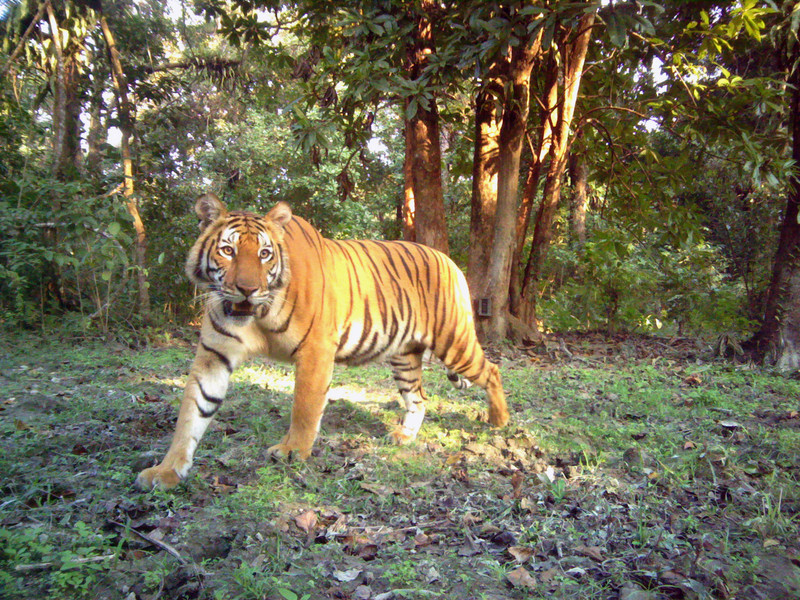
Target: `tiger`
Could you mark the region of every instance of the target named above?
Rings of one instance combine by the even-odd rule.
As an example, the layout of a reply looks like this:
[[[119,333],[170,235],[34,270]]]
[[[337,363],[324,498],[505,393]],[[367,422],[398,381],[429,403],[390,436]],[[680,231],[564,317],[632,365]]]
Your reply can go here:
[[[488,396],[488,422],[498,428],[510,421],[499,368],[487,359],[476,335],[468,286],[463,273],[446,255],[422,244],[400,241],[335,240],[324,238],[310,223],[295,215],[287,203],[280,201],[265,215],[229,210],[217,196],[208,192],[197,199],[195,206],[201,232],[188,254],[185,270],[190,280],[206,293],[199,343],[186,383],[171,444],[161,463],[139,472],[135,485],[142,489],[173,488],[188,475],[196,449],[210,422],[223,404],[232,372],[248,358],[259,355],[295,364],[295,381],[289,431],[266,452],[273,459],[309,458],[317,438],[335,363],[354,365],[387,359],[405,408],[402,420],[388,436],[398,445],[414,441],[424,420],[426,396],[421,385],[423,354],[428,348],[449,369],[449,378],[456,384],[463,378],[483,388]]]

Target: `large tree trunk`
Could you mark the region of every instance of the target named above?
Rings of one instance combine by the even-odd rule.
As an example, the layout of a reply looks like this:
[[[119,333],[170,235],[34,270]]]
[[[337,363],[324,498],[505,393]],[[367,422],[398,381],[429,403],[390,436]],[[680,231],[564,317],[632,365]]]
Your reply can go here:
[[[522,309],[520,317],[532,327],[537,328],[536,306],[537,284],[552,236],[553,224],[560,196],[564,172],[566,167],[570,136],[570,128],[574,114],[588,46],[595,17],[595,13],[588,13],[581,18],[574,41],[562,46],[562,59],[561,63],[564,67],[563,85],[564,89],[563,97],[559,105],[553,143],[550,148],[550,162],[541,202],[538,209],[531,249],[522,282]]]
[[[525,136],[530,97],[530,78],[533,66],[541,53],[541,28],[535,37],[512,48],[507,65],[494,67],[494,72],[500,74],[504,72],[506,82],[502,119],[497,136],[496,164],[497,196],[490,252],[480,277],[473,273],[474,291],[479,302],[488,301],[488,318],[477,320],[480,336],[489,342],[501,340],[506,337],[509,322],[508,293],[515,242],[520,164],[523,143]],[[479,108],[486,112],[478,120],[478,127],[487,128],[483,133],[480,129],[476,141],[476,158],[481,159],[483,154],[493,150],[484,134],[493,133],[489,127],[495,118],[486,105],[494,99],[484,97]],[[476,197],[475,191],[481,193],[480,185],[487,186],[483,193],[490,194],[493,186],[490,180],[473,182],[473,218],[486,198]],[[492,81],[490,85],[497,85],[497,81]],[[478,225],[473,221],[473,230]]]
[[[553,142],[553,132],[556,122],[556,111],[558,107],[558,81],[559,77],[558,64],[552,54],[547,62],[544,88],[545,92],[539,101],[540,111],[539,125],[537,128],[536,145],[532,150],[532,154],[522,195],[516,229],[516,244],[512,264],[512,273],[517,274],[520,270],[521,259],[529,226],[531,213],[538,190],[542,169]],[[521,312],[521,279],[517,276],[512,276],[510,282],[510,312],[517,317]]]
[[[435,100],[431,98],[426,106],[422,99],[406,100],[405,108],[406,165],[403,171],[408,174],[406,178],[406,209],[405,222],[413,221],[416,241],[449,254],[441,176],[441,154],[439,134],[439,115]],[[420,77],[428,63],[428,56],[435,51],[430,19],[431,12],[436,8],[435,0],[421,0],[421,10],[414,38],[408,49],[408,72],[411,80]],[[409,110],[410,103],[416,101],[416,110]]]
[[[487,268],[493,242],[496,205],[497,200],[498,142],[500,127],[497,109],[493,93],[486,89],[477,94],[475,113],[475,136],[472,175],[472,184],[470,242],[468,256],[467,276],[472,297],[477,298],[480,291],[486,288]],[[496,79],[487,86],[502,89],[502,82]]]
[[[127,209],[132,218],[136,235],[135,252],[135,261],[137,268],[137,277],[139,310],[143,319],[149,319],[150,313],[150,301],[147,278],[146,259],[147,241],[145,228],[139,212],[138,200],[135,194],[133,162],[130,146],[130,142],[133,136],[133,117],[131,105],[129,101],[127,81],[123,71],[115,41],[104,14],[100,12],[100,22],[107,48],[117,101],[117,109],[119,114],[121,135],[120,149],[122,158],[124,182],[123,192],[126,202]]]
[[[778,246],[773,264],[772,277],[768,292],[764,317],[759,331],[744,345],[746,350],[758,359],[772,358],[784,370],[796,371],[800,366],[800,222],[800,177],[793,175],[790,181],[789,194],[781,228]],[[792,157],[796,164],[800,164],[800,72],[794,68],[789,76],[790,116],[792,139]],[[796,57],[789,64],[794,66]]]

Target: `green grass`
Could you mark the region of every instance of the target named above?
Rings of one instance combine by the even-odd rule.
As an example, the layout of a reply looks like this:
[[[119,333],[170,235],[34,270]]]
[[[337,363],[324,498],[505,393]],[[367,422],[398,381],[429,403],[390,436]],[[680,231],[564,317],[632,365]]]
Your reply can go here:
[[[514,421],[500,432],[475,419],[487,406],[481,389],[454,390],[436,364],[425,368],[428,413],[417,443],[403,448],[388,444],[385,437],[401,416],[388,367],[337,368],[315,455],[305,463],[272,463],[264,451],[284,434],[291,406],[293,369],[256,360],[236,372],[226,403],[200,445],[190,479],[172,492],[139,493],[131,487],[137,471],[162,455],[170,438],[193,348],[175,337],[170,345],[141,349],[92,341],[45,341],[22,334],[8,341],[15,351],[0,354],[0,474],[0,581],[5,597],[125,597],[132,591],[140,597],[263,598],[331,598],[351,595],[357,585],[369,585],[375,595],[393,591],[396,597],[450,597],[466,587],[474,598],[610,598],[625,584],[673,596],[682,589],[703,590],[707,598],[737,597],[755,585],[789,586],[759,569],[759,561],[800,553],[797,540],[800,466],[800,382],[764,370],[736,368],[725,363],[683,363],[679,358],[600,360],[587,353],[584,361],[532,365],[524,354],[505,359],[501,367]],[[512,588],[506,579],[518,566],[508,548],[527,547],[535,557],[523,565],[536,579],[533,588]],[[132,532],[160,538],[177,551],[181,560]],[[310,532],[302,529],[295,518],[310,510],[318,520]],[[356,569],[354,580],[341,581],[336,574]],[[599,563],[586,548],[601,553]]]

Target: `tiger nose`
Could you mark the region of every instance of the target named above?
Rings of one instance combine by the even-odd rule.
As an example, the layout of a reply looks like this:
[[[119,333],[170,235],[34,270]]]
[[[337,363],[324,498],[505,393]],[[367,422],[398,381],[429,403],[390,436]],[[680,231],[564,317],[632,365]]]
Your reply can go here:
[[[246,298],[250,296],[255,293],[258,289],[258,287],[253,287],[245,285],[237,284],[236,287],[243,295]]]

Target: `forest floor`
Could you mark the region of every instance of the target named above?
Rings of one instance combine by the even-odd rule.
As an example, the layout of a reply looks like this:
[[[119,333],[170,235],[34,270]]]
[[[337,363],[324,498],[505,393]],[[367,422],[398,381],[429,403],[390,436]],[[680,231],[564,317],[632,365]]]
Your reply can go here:
[[[0,598],[181,599],[472,599],[557,598],[624,600],[735,598],[758,600],[800,597],[800,381],[748,366],[715,361],[700,341],[631,336],[568,335],[537,349],[502,348],[490,353],[501,366],[513,419],[505,430],[494,430],[477,418],[486,407],[481,389],[454,390],[436,363],[425,367],[428,413],[417,444],[394,448],[384,438],[400,416],[388,367],[337,368],[315,455],[305,463],[271,463],[265,452],[287,429],[294,376],[288,367],[255,361],[237,371],[226,403],[201,444],[189,479],[175,491],[139,493],[131,485],[138,471],[160,459],[168,445],[196,337],[192,332],[157,335],[145,348],[60,335],[5,334],[0,341]]]

